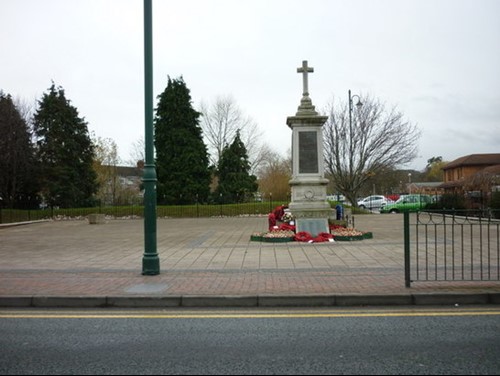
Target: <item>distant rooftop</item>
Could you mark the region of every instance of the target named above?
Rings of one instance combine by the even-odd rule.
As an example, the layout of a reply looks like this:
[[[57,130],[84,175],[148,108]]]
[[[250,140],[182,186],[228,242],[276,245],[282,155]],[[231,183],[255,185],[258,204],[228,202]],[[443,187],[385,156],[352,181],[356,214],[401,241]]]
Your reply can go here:
[[[443,167],[443,170],[464,166],[476,166],[483,165],[485,166],[500,165],[500,153],[492,153],[490,154],[472,154],[467,156],[461,157],[449,163]]]

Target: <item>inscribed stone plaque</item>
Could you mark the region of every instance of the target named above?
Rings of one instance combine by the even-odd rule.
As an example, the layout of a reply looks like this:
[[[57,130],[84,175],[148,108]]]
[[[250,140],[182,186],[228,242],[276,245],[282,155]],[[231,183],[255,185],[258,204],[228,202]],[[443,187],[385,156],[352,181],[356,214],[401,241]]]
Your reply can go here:
[[[318,173],[318,158],[317,135],[317,131],[307,131],[305,132],[299,132],[299,173]]]
[[[319,233],[329,233],[328,223],[328,219],[309,219],[299,218],[296,223],[297,227],[297,232],[301,232],[305,231],[310,233],[314,237],[318,236]]]

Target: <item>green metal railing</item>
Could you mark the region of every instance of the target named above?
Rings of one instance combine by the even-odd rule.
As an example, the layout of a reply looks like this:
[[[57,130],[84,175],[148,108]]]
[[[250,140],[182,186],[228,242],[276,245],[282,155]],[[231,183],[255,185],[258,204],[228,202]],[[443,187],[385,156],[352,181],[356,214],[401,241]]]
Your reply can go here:
[[[500,281],[500,219],[500,212],[493,210],[484,211],[472,210],[455,212],[451,211],[407,213],[404,216],[405,286],[410,287],[412,282],[447,281]]]
[[[108,217],[116,219],[137,218],[144,218],[144,206],[140,205],[131,205],[129,206],[104,206],[88,208],[50,208],[34,210],[0,209],[0,224],[12,223],[50,219],[84,219],[90,214],[97,213],[104,214]],[[165,206],[159,205],[156,210],[158,218],[187,218],[210,217],[235,216],[246,215],[266,215],[272,211],[276,205],[281,205],[284,201],[261,201],[233,204],[216,203],[212,204],[202,204],[198,203],[187,205],[173,205]]]

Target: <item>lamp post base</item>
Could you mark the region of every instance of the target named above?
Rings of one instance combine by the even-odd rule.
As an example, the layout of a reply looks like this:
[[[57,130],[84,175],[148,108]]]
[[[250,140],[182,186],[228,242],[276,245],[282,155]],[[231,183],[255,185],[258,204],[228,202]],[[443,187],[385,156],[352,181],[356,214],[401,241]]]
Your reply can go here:
[[[144,255],[143,260],[142,276],[143,275],[156,275],[160,274],[160,261],[158,255]]]

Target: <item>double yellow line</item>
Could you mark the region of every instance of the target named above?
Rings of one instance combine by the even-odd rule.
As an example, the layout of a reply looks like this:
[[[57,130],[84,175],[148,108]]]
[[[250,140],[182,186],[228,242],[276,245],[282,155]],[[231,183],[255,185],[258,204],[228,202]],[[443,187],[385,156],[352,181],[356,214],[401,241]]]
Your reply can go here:
[[[166,312],[148,311],[135,312],[133,311],[121,311],[118,313],[108,311],[87,313],[80,311],[42,311],[38,312],[24,311],[0,311],[0,319],[281,319],[306,319],[329,318],[353,318],[376,317],[435,317],[468,316],[500,316],[500,308],[482,309],[456,308],[458,309],[414,310],[398,310],[342,311],[304,312],[305,311],[296,312],[292,311],[278,312],[252,312],[244,311],[240,312],[208,311],[182,311],[176,312],[170,311]]]

